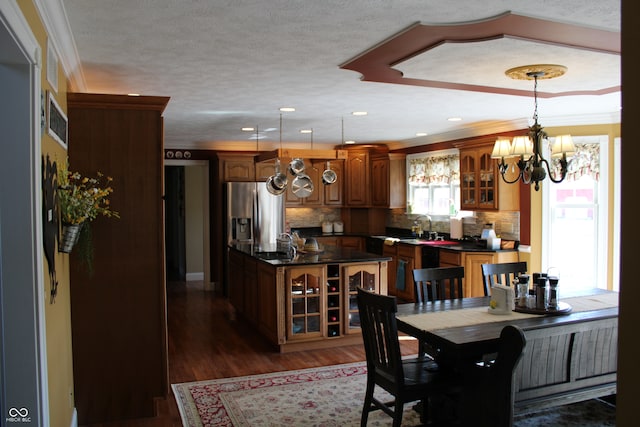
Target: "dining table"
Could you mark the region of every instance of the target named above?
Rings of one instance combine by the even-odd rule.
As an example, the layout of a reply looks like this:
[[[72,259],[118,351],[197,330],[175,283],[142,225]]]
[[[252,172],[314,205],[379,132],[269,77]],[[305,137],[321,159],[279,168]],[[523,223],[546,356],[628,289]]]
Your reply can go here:
[[[550,310],[537,311],[531,310],[507,311],[503,314],[493,314],[490,305],[491,296],[438,301],[419,304],[414,303],[398,304],[396,318],[399,332],[415,337],[437,349],[436,360],[443,369],[459,369],[467,364],[489,359],[497,353],[501,330],[508,324],[516,325],[524,332],[526,343],[522,358],[516,368],[515,377],[515,412],[550,407],[615,394],[616,384],[618,321],[618,293],[601,289],[585,289],[566,293],[563,297],[563,306],[570,308],[561,312]]]

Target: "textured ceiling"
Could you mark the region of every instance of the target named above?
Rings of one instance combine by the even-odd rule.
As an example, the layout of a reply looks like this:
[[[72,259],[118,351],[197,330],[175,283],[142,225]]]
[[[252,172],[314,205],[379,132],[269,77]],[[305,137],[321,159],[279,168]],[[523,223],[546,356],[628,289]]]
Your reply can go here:
[[[532,96],[365,81],[361,74],[339,66],[372,50],[416,24],[442,26],[487,20],[508,13],[611,32],[620,32],[620,0],[507,1],[447,0],[154,0],[62,0],[77,51],[59,55],[78,55],[81,67],[75,71],[75,91],[99,93],[134,93],[172,97],[165,111],[165,146],[169,148],[248,149],[256,148],[256,134],[240,131],[243,126],[259,127],[259,150],[274,148],[279,145],[279,107],[292,106],[297,111],[283,114],[282,137],[285,146],[306,147],[340,143],[343,137],[363,143],[391,141],[394,148],[526,127],[533,113]],[[538,91],[555,93],[613,88],[620,86],[620,55],[513,38],[505,38],[467,43],[445,43],[392,66],[406,77],[513,89],[532,92],[533,82],[507,79],[503,72],[510,67],[535,63],[559,63],[568,67],[568,73],[558,79],[539,81]],[[557,96],[539,100],[539,118],[543,126],[619,122],[621,92],[614,90],[601,95]],[[368,111],[368,116],[354,117],[352,111]],[[312,138],[299,132],[310,127],[314,132]],[[463,118],[458,123],[446,120],[454,116]],[[416,137],[416,132],[427,132],[428,136]]]

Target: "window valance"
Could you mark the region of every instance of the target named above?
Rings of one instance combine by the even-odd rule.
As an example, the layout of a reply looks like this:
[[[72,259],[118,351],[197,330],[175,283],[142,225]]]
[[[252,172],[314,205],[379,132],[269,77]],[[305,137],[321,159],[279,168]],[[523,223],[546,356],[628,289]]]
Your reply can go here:
[[[452,181],[459,180],[459,154],[452,154],[443,156],[429,156],[414,158],[409,161],[409,175],[408,180],[410,185],[423,185],[435,183],[449,184]]]
[[[600,144],[594,143],[574,143],[576,150],[568,165],[568,170],[566,180],[571,181],[580,179],[582,176],[589,175],[596,181],[599,179],[600,171]],[[558,159],[553,159],[552,164],[554,176],[560,176],[560,165]]]

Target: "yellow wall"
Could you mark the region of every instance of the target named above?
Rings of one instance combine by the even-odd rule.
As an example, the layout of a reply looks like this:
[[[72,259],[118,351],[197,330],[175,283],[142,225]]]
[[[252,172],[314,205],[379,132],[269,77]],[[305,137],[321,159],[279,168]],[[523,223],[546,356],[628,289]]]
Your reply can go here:
[[[56,273],[58,284],[58,291],[54,304],[46,300],[45,315],[49,406],[50,426],[71,426],[74,408],[71,329],[71,320],[69,266],[69,255],[58,253],[56,257]],[[62,67],[58,65],[58,87],[57,94],[53,91],[46,77],[47,51],[47,34],[32,0],[17,0],[18,4],[40,46],[42,54],[42,90],[46,97],[46,93],[52,91],[56,101],[66,114],[66,98],[67,88],[66,79]],[[66,162],[67,155],[65,149],[47,134],[45,129],[42,134],[42,155],[50,157],[51,161]],[[47,264],[44,260],[45,296],[50,294],[50,284]]]
[[[563,134],[569,134],[576,136],[608,135],[609,141],[608,169],[609,174],[608,201],[608,218],[609,216],[608,231],[609,240],[607,243],[607,269],[608,273],[607,284],[607,289],[612,289],[613,283],[613,221],[611,220],[614,216],[613,205],[614,188],[613,184],[614,162],[614,139],[621,136],[621,127],[619,123],[614,124],[554,127],[545,128],[546,133],[551,136]],[[529,271],[541,271],[542,219],[542,192],[531,191],[531,254],[521,254],[521,260],[528,261]]]

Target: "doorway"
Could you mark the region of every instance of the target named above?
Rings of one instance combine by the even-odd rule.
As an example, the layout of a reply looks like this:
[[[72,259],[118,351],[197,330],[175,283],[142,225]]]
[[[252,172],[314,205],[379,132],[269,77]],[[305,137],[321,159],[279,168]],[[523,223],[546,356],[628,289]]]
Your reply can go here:
[[[167,281],[202,281],[205,286],[209,286],[211,281],[210,267],[209,210],[209,169],[207,161],[189,160],[165,160],[165,241],[166,273]]]

